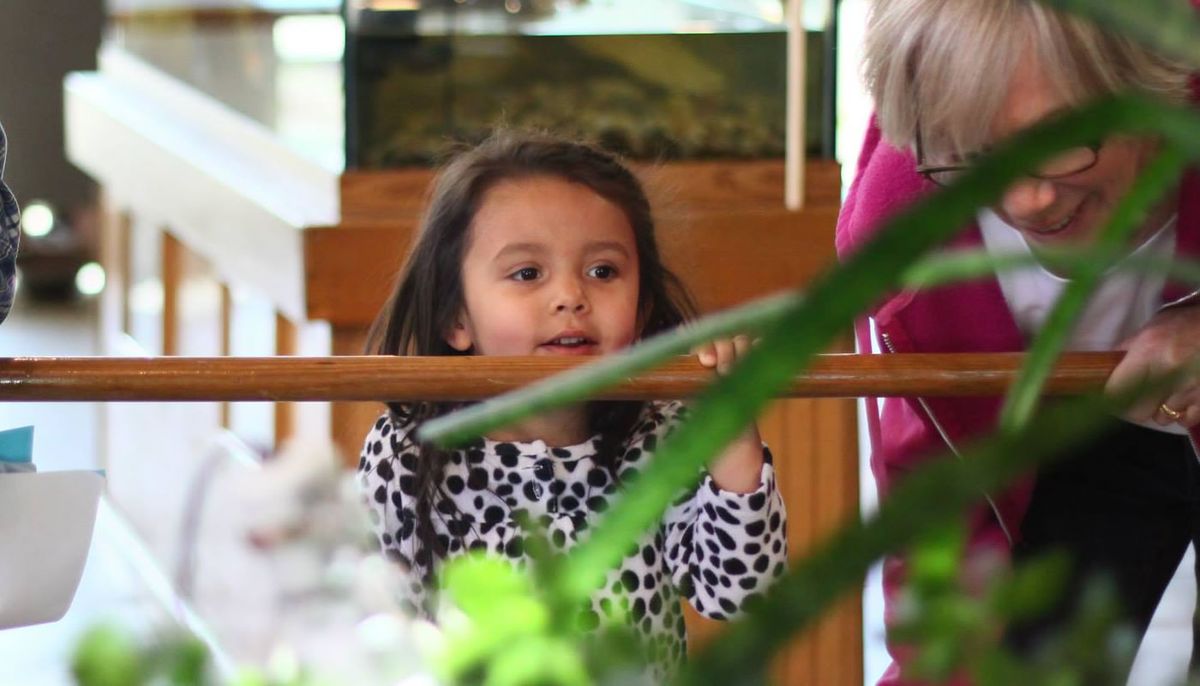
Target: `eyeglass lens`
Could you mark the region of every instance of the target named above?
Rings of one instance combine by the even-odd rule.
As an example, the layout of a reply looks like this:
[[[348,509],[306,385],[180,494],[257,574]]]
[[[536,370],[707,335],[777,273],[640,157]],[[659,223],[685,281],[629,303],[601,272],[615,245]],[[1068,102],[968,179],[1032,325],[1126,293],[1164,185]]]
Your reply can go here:
[[[1066,150],[1042,165],[1033,176],[1037,178],[1048,179],[1056,179],[1070,176],[1088,169],[1097,162],[1097,153],[1094,149],[1087,147],[1080,147]],[[964,166],[931,171],[926,173],[930,180],[939,185],[949,185],[963,176],[968,169]]]

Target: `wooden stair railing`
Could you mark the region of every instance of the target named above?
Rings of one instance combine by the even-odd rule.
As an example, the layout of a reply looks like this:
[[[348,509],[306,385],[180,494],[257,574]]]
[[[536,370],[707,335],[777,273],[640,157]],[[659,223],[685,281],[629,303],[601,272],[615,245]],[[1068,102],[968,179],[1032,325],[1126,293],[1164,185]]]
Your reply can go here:
[[[0,401],[243,401],[474,400],[490,397],[536,382],[595,358],[531,357],[427,357],[349,356],[316,358],[282,357],[174,357],[126,358],[85,357],[67,358],[37,357],[0,359]],[[1019,353],[957,354],[821,355],[785,389],[784,397],[984,396],[1000,394],[1011,384],[1024,357]],[[691,357],[679,357],[598,393],[598,399],[620,400],[688,397],[712,381],[713,373]],[[1067,353],[1060,360],[1044,387],[1048,395],[1070,395],[1101,388],[1122,353]]]

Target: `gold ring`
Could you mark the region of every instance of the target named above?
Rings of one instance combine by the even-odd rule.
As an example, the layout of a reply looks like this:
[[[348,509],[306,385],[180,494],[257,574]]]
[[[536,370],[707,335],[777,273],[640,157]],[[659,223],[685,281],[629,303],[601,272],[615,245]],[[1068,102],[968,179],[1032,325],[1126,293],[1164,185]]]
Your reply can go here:
[[[1177,411],[1170,407],[1165,402],[1160,404],[1159,409],[1173,421],[1178,422],[1183,416],[1183,412]]]

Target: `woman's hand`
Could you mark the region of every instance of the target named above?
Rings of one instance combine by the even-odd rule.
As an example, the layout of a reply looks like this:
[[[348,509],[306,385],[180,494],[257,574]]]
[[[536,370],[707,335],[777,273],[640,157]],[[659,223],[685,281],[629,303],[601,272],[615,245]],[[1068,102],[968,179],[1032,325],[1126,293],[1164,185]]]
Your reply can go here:
[[[718,487],[726,491],[744,493],[756,491],[761,485],[761,476],[763,461],[763,447],[756,423],[752,422],[747,429],[726,448],[710,466],[709,472]],[[740,335],[729,339],[719,339],[698,347],[693,350],[702,366],[715,369],[718,374],[727,374],[737,360],[745,356],[754,344],[748,336]]]
[[[1164,426],[1176,423],[1189,428],[1200,425],[1200,377],[1196,366],[1200,359],[1200,304],[1188,304],[1165,309],[1156,314],[1141,330],[1117,347],[1128,352],[1107,380],[1107,390],[1118,390],[1138,383],[1149,377],[1160,375],[1191,366],[1193,371],[1188,372],[1172,392],[1156,394],[1136,404],[1127,414],[1130,420],[1143,422],[1152,420]]]

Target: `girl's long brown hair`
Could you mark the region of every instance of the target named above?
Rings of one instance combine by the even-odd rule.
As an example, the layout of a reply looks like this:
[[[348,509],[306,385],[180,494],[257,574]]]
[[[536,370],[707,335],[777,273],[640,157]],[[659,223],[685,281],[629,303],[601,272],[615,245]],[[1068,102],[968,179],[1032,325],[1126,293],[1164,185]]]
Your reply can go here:
[[[650,205],[640,181],[617,157],[594,146],[542,134],[504,131],[453,157],[437,176],[416,238],[390,298],[373,325],[368,338],[367,353],[399,355],[463,355],[444,340],[463,308],[462,265],[473,221],[485,192],[502,180],[548,176],[583,185],[623,210],[632,228],[639,260],[639,335],[649,336],[678,326],[694,316],[695,306],[678,278],[665,267],[659,255]],[[415,475],[417,492],[415,506],[418,549],[413,563],[431,579],[434,561],[446,557],[448,546],[438,539],[432,525],[432,509],[442,501],[441,485],[449,452],[422,444]],[[642,402],[593,402],[588,405],[589,430],[601,439],[596,461],[615,477],[620,449],[642,410]],[[387,403],[396,420],[414,426],[461,406],[454,403]]]

